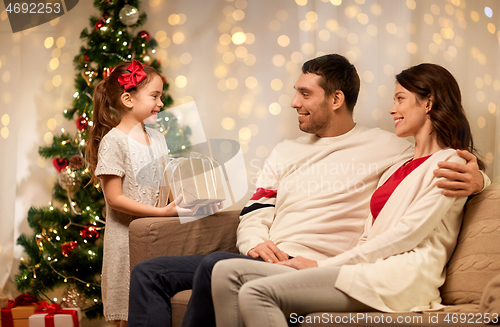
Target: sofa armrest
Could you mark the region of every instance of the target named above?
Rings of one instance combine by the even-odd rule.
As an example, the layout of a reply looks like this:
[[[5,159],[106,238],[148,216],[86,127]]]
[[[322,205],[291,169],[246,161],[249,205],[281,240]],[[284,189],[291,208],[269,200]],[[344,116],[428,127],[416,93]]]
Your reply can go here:
[[[236,231],[239,221],[239,217],[240,211],[224,211],[216,214],[186,223],[181,224],[178,217],[164,217],[142,218],[132,221],[129,227],[130,270],[138,263],[155,257],[164,256],[178,256],[200,254],[208,254],[217,251],[221,251],[238,253],[236,246]]]

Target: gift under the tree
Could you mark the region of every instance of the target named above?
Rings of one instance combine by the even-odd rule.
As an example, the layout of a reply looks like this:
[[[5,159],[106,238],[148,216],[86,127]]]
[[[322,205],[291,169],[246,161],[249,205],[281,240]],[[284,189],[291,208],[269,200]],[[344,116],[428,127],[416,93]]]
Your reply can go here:
[[[29,317],[29,327],[79,327],[81,319],[81,312],[79,308],[63,308],[55,303],[48,304],[48,303],[44,301],[37,307],[34,314]]]
[[[6,327],[28,327],[28,319],[33,313],[37,307],[39,300],[27,293],[25,293],[20,295],[13,300],[8,301],[8,305],[4,308],[1,309],[1,326]]]
[[[165,169],[165,175],[168,181],[174,199],[183,194],[181,206],[203,205],[220,202],[225,200],[225,196],[223,182],[223,174],[221,166],[214,160],[203,155],[192,152],[189,158],[177,158],[169,162]]]

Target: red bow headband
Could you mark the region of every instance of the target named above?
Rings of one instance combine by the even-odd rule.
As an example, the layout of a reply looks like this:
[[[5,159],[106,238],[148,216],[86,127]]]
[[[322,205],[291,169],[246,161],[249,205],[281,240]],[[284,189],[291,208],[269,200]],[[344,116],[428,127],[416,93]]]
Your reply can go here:
[[[125,91],[126,91],[137,86],[140,82],[144,80],[147,76],[143,69],[145,65],[141,64],[138,60],[133,60],[131,64],[126,69],[131,72],[123,74],[117,79],[121,86],[123,86]]]

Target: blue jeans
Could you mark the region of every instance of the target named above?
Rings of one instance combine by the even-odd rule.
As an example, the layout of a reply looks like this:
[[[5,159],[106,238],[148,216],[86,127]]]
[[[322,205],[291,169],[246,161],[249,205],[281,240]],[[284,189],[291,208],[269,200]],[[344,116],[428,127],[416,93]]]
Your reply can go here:
[[[129,306],[128,327],[146,326],[151,327],[171,327],[171,308],[170,299],[178,292],[189,289],[193,290],[183,322],[183,327],[215,326],[215,317],[211,292],[211,275],[213,267],[218,261],[231,258],[244,258],[258,260],[251,257],[233,253],[217,252],[207,255],[200,255],[169,257],[158,257],[137,264],[131,272],[130,285]]]

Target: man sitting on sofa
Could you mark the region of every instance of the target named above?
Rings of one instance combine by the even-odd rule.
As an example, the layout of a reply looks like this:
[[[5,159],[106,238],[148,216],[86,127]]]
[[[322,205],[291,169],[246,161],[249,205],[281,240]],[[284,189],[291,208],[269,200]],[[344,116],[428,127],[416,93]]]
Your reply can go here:
[[[215,326],[210,284],[212,268],[218,260],[238,257],[276,262],[298,255],[320,260],[340,254],[354,246],[362,232],[369,205],[369,200],[383,172],[394,163],[413,157],[413,146],[391,133],[376,129],[369,129],[354,122],[352,113],[359,94],[360,80],[355,68],[346,58],[335,53],[310,60],[303,65],[302,72],[295,85],[296,93],[291,105],[297,110],[300,129],[309,134],[292,141],[287,140],[277,145],[266,161],[256,184],[257,190],[241,213],[237,237],[237,245],[241,255],[230,253],[214,253],[206,256],[162,257],[151,259],[136,265],[131,274],[129,314],[129,326],[170,326],[170,297],[183,290],[194,289],[184,319],[183,326]],[[490,182],[479,172],[474,155],[460,151],[460,155],[468,161],[466,165],[442,163],[443,170],[435,171],[436,176],[448,178],[439,182],[448,196],[469,195],[480,190]]]

